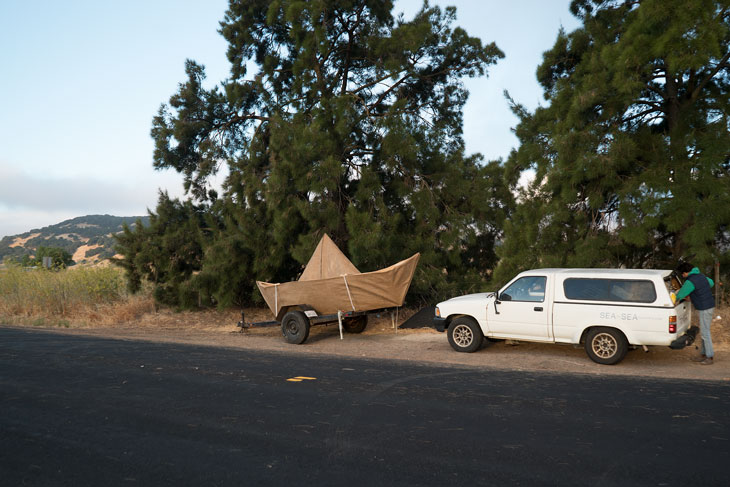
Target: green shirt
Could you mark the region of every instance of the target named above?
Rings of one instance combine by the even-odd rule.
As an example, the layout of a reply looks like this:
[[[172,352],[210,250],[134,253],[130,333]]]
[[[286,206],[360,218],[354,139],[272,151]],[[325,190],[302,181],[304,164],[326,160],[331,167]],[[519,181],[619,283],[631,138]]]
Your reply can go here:
[[[677,293],[676,297],[678,301],[686,297],[694,291],[695,287],[693,283],[689,280],[685,280],[685,282]],[[700,274],[699,268],[695,267],[687,275]],[[707,277],[710,288],[714,287],[714,281],[708,277]]]

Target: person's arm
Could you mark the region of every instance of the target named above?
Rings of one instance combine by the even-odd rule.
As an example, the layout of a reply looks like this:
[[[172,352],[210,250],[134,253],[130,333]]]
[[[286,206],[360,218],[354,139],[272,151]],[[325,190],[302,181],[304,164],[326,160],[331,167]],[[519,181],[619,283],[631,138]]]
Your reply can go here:
[[[690,280],[686,280],[676,295],[677,301],[679,301],[685,298],[695,290],[695,286],[693,284]]]
[[[707,277],[710,288],[714,287],[714,281],[710,278],[706,276]]]

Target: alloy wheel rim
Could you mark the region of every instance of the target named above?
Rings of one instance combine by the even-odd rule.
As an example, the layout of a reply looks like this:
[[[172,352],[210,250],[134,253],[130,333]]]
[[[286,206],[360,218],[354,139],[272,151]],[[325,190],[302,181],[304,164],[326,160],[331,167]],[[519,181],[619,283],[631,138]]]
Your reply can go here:
[[[616,340],[613,336],[607,333],[599,333],[592,339],[592,351],[599,357],[605,359],[610,358],[617,353],[618,345]]]
[[[470,328],[464,325],[458,325],[454,330],[453,337],[455,343],[461,347],[467,347],[472,343],[473,339],[473,334]]]

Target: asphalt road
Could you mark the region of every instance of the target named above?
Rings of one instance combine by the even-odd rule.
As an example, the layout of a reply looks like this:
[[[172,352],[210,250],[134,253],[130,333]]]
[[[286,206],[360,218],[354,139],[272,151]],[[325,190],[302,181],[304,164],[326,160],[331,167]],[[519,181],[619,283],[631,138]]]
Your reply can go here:
[[[313,356],[68,335],[32,330],[0,328],[0,484],[5,485],[392,485],[643,485],[728,485],[730,471],[730,384],[722,381],[692,381],[515,372],[479,367],[438,366],[392,361]]]

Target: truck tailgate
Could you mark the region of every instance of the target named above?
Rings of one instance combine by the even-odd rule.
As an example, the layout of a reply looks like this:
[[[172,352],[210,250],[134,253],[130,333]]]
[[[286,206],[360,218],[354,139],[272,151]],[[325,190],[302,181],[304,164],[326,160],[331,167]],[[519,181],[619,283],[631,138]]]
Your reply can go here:
[[[686,332],[689,328],[691,324],[691,314],[690,305],[687,301],[679,303],[675,306],[675,311],[677,315],[677,334],[680,335]]]

